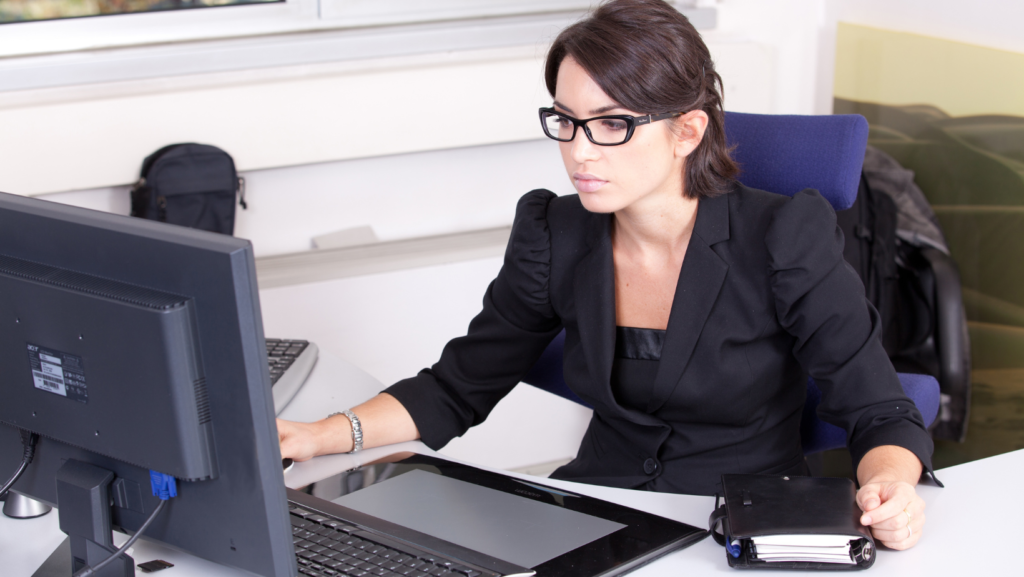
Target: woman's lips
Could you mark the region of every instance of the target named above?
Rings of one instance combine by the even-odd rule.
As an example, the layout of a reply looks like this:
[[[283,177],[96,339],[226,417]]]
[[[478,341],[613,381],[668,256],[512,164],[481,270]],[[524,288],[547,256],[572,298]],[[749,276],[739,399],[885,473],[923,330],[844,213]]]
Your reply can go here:
[[[593,175],[582,173],[573,173],[573,180],[578,191],[583,192],[594,192],[601,188],[606,182],[608,182]]]

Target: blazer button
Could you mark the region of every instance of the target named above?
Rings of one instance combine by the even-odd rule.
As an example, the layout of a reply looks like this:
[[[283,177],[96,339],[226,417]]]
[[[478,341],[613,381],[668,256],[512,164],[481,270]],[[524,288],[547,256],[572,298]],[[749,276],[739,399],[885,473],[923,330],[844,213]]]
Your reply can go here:
[[[658,465],[656,461],[652,458],[649,458],[644,461],[643,466],[644,472],[649,475],[654,474],[657,469]]]

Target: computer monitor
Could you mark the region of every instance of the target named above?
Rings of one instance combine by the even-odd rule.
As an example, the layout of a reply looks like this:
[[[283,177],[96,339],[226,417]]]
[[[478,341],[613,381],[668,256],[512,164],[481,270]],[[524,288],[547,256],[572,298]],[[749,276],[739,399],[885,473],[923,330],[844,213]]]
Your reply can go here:
[[[34,460],[12,489],[60,509],[78,510],[84,506],[80,488],[94,482],[109,493],[110,510],[98,507],[115,530],[134,534],[161,501],[150,491],[150,470],[176,477],[178,492],[144,533],[144,537],[210,560],[268,577],[297,575],[276,427],[251,243],[228,236],[0,193],[0,483],[7,479],[22,463],[22,430],[39,434]],[[77,524],[61,516],[62,530]]]

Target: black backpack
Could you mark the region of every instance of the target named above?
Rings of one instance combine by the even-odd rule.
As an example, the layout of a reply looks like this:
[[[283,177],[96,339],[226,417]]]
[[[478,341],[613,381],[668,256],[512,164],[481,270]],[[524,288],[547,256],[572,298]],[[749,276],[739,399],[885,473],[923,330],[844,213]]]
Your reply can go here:
[[[139,181],[131,188],[131,215],[209,231],[231,235],[234,229],[236,194],[243,208],[247,208],[244,199],[244,179],[238,177],[232,157],[215,146],[192,143],[181,143],[163,147],[146,158],[141,168]]]
[[[844,258],[856,271],[864,283],[867,298],[875,306],[881,317],[883,346],[890,357],[897,355],[901,347],[899,272],[897,262],[897,209],[893,199],[886,194],[870,189],[866,176],[862,173],[856,200],[850,208],[836,213],[837,221],[845,236]]]
[[[933,436],[961,441],[966,431],[970,390],[969,367],[970,351],[956,267],[946,252],[942,233],[923,195],[912,182],[912,173],[906,178],[887,178],[883,170],[890,159],[869,148],[856,200],[851,208],[837,213],[837,222],[845,236],[844,257],[862,279],[868,299],[880,313],[883,346],[898,372],[927,374],[938,378],[943,399],[940,413],[933,426]]]

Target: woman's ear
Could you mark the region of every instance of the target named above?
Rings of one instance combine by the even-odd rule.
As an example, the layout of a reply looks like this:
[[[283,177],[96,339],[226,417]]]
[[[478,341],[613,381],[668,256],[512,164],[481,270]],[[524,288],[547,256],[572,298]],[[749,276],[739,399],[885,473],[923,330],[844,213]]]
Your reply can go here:
[[[698,146],[703,137],[709,121],[708,115],[702,110],[694,110],[674,119],[674,132],[676,136],[675,143],[675,155],[678,157],[686,157]]]

